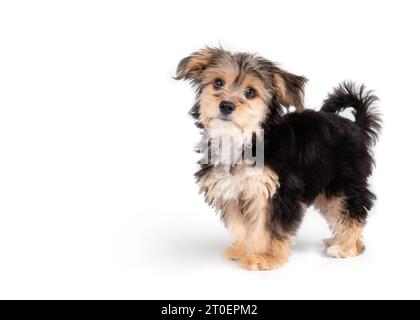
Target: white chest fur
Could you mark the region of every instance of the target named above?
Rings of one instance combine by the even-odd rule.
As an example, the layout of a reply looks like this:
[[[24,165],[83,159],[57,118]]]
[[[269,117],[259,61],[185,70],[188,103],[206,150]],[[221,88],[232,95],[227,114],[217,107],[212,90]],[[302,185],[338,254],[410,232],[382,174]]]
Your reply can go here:
[[[264,199],[266,200],[273,196],[279,186],[278,176],[272,170],[267,167],[256,167],[243,164],[232,167],[225,165],[220,165],[213,168],[199,179],[200,191],[205,194],[206,200],[209,204],[213,205],[218,209],[223,210],[230,201],[235,200],[248,202],[254,199],[260,201]]]

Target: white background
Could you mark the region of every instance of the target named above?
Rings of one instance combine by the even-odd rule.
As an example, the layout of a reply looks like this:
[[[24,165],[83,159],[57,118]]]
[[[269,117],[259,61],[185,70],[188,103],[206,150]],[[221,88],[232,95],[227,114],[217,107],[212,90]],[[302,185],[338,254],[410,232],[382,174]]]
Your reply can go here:
[[[328,298],[420,298],[420,213],[418,208],[420,107],[418,98],[420,66],[418,1],[178,1],[3,1],[0,5],[0,298],[245,298],[249,299]],[[179,60],[204,45],[217,46],[220,42],[226,49],[257,52],[267,58],[281,63],[284,68],[309,78],[306,94],[307,108],[318,108],[329,90],[342,79],[354,79],[376,90],[384,117],[384,130],[376,150],[377,167],[371,181],[378,198],[365,233],[367,251],[363,256],[348,260],[333,260],[324,256],[321,240],[329,235],[326,224],[314,209],[309,209],[288,264],[279,270],[264,272],[248,272],[219,254],[230,242],[230,236],[212,210],[205,205],[193,178],[196,156],[192,150],[200,135],[187,114],[195,95],[188,85],[172,79]]]

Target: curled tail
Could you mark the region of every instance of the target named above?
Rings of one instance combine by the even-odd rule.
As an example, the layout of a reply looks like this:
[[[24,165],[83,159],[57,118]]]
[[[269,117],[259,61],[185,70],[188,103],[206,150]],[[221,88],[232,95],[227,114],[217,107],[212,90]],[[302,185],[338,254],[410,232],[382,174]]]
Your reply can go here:
[[[379,100],[377,96],[371,91],[366,90],[365,85],[358,86],[352,82],[342,82],[339,86],[334,89],[323,103],[321,110],[322,111],[336,114],[345,109],[351,107],[355,110],[353,114],[355,117],[355,122],[363,131],[366,142],[369,146],[373,146],[377,141],[381,128],[381,117],[375,106],[375,102]]]

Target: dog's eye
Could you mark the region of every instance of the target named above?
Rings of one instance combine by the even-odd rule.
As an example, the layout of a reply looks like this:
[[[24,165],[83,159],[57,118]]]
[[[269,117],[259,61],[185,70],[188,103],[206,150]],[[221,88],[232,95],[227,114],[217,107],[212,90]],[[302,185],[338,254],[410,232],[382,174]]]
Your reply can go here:
[[[224,81],[220,79],[216,79],[214,82],[214,88],[217,89],[221,89],[224,85]]]
[[[255,98],[256,94],[255,90],[252,88],[247,88],[245,92],[245,95],[247,99],[251,99]]]

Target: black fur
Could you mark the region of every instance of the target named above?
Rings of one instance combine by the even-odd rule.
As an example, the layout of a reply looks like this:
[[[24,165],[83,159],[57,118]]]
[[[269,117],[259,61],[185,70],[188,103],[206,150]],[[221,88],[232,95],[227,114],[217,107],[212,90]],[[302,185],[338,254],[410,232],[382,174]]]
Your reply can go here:
[[[304,203],[308,205],[312,204],[317,195],[324,193],[328,196],[339,195],[345,198],[346,212],[351,218],[360,222],[364,222],[375,198],[368,186],[368,178],[371,174],[374,163],[370,150],[378,136],[380,128],[380,117],[371,104],[379,99],[371,92],[367,92],[363,85],[358,90],[353,83],[343,83],[328,96],[320,112],[306,110],[301,113],[292,113],[281,116],[276,112],[277,108],[272,108],[272,113],[264,125],[265,135],[265,164],[272,168],[278,175],[282,185],[272,200],[271,207],[271,220],[269,227],[272,233],[277,237],[281,237],[279,230],[290,232],[296,229],[302,217],[302,210],[299,204]],[[355,123],[336,114],[347,107],[355,108]]]
[[[369,145],[374,145],[378,137],[381,121],[378,113],[373,105],[378,99],[371,91],[367,91],[363,84],[358,90],[353,82],[342,82],[324,102],[321,111],[338,114],[337,113],[348,107],[354,108],[355,123],[362,128],[366,143]]]

